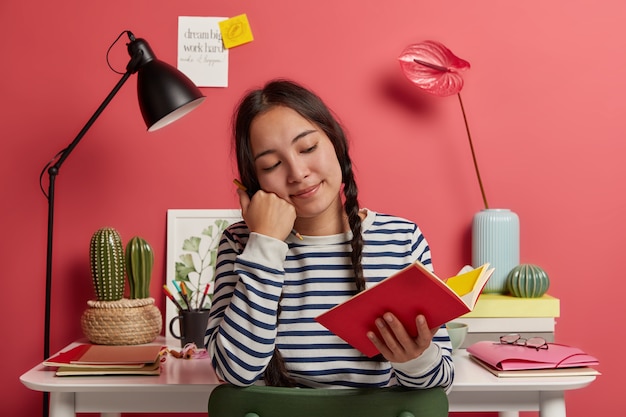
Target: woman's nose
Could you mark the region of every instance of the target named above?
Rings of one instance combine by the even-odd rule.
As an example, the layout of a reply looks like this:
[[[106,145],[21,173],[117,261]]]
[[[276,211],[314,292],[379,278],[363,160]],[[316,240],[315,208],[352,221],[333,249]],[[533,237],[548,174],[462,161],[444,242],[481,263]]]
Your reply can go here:
[[[288,166],[289,171],[288,172],[288,182],[299,182],[303,180],[309,174],[309,170],[306,164],[302,163],[302,161],[294,160],[289,163]]]

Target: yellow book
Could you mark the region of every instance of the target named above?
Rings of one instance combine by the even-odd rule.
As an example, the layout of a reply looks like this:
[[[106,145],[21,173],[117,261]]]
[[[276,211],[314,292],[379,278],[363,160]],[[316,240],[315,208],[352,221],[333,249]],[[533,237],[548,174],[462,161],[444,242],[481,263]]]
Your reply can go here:
[[[490,317],[560,317],[560,300],[545,293],[542,297],[534,298],[524,298],[507,295],[486,293],[480,295],[477,302],[472,311],[462,316],[467,318]]]

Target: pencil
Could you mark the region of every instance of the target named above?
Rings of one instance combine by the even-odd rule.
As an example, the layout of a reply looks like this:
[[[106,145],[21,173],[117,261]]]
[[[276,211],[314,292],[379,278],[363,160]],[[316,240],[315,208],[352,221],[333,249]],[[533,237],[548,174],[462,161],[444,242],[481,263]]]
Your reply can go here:
[[[237,186],[240,189],[247,192],[247,188],[237,179],[235,178],[233,181]],[[299,233],[294,229],[292,229],[291,233],[296,236],[299,240],[303,240],[303,238],[301,234]]]
[[[176,300],[169,290],[167,286],[168,285],[163,285],[163,289],[166,296],[175,304],[179,311],[182,311],[183,309],[182,307]]]

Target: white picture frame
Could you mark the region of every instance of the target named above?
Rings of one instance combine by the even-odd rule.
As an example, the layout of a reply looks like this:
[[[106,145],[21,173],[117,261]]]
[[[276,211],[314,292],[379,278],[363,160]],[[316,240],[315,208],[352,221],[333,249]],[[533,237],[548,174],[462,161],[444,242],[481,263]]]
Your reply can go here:
[[[223,229],[229,225],[242,220],[241,210],[237,209],[167,209],[167,244],[166,267],[166,280],[165,284],[177,300],[182,305],[178,291],[174,284],[177,274],[177,262],[182,270],[190,270],[191,281],[187,287],[192,291],[199,291],[199,298],[201,298],[204,287],[210,283],[209,294],[212,294],[215,269],[214,259],[210,259],[212,249],[215,256]],[[170,323],[178,314],[178,307],[170,300],[166,298],[166,315],[164,324],[166,337],[171,338]],[[193,308],[198,305],[198,292],[191,302]]]

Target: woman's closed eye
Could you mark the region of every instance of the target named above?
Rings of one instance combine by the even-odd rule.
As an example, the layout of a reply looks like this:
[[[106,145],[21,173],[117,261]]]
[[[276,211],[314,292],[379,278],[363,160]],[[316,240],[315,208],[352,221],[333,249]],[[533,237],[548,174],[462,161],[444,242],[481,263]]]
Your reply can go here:
[[[273,170],[278,167],[281,163],[280,159],[279,161],[276,161],[273,165],[261,168],[263,172],[269,172]]]
[[[277,160],[269,165],[261,168],[261,170],[265,172],[269,172],[275,169],[282,164],[282,160]],[[316,150],[318,149],[318,143],[314,144],[314,145],[307,147],[300,151],[300,153],[304,154],[308,154],[312,153]]]

